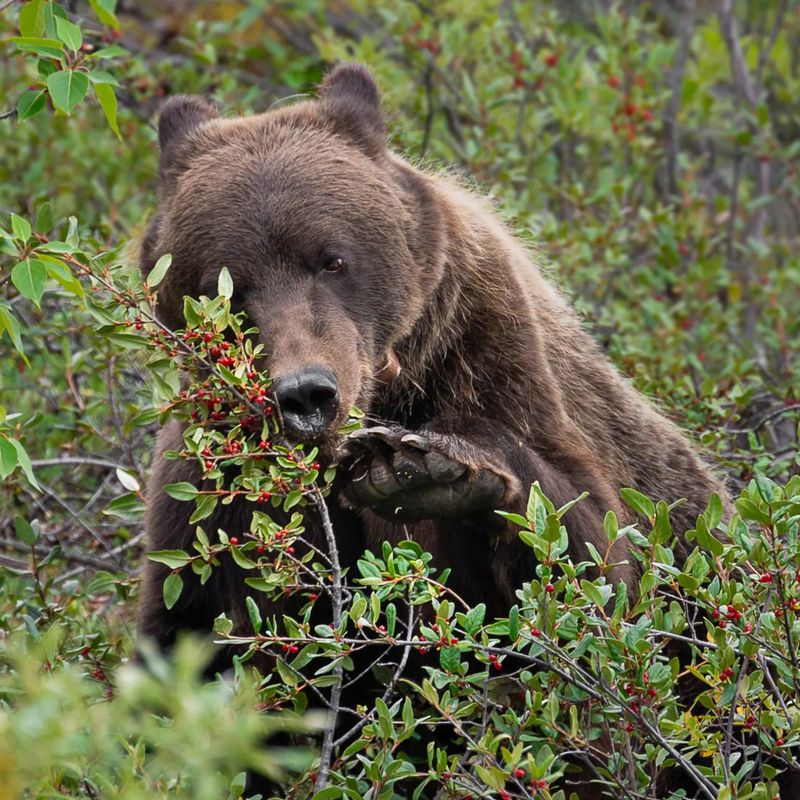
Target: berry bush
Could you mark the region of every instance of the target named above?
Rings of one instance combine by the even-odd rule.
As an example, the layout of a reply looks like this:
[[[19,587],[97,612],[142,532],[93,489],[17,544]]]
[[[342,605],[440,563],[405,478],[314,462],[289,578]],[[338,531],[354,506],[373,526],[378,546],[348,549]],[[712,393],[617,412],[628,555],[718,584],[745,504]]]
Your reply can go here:
[[[0,214],[0,781],[2,797],[249,797],[246,773],[268,777],[265,798],[567,798],[589,787],[610,797],[778,798],[780,776],[800,770],[800,639],[799,314],[800,9],[788,2],[451,3],[198,2],[0,2],[0,125],[4,126]],[[366,553],[348,570],[341,562],[325,504],[335,472],[321,469],[313,449],[285,446],[245,318],[231,311],[232,286],[224,269],[215,296],[185,300],[186,330],[168,330],[153,315],[154,296],[170,262],[166,256],[143,283],[134,258],[156,171],[154,121],[163,96],[199,92],[242,114],[309,91],[336,58],[369,64],[386,92],[393,146],[431,165],[455,168],[496,203],[584,314],[617,366],[703,444],[738,495],[731,520],[714,497],[688,537],[693,550],[685,564],[677,563],[667,504],[627,490],[623,499],[650,524],[622,527],[612,512],[605,517],[606,548],[584,563],[571,563],[562,515],[534,483],[516,547],[534,549],[538,566],[501,619],[466,604],[448,588],[448,570],[411,540]],[[148,649],[132,658],[144,498],[154,431],[171,418],[184,422],[184,447],[171,456],[198,464],[202,484],[172,484],[166,491],[193,507],[193,548],[148,554],[169,569],[163,588],[166,605],[177,603],[190,572],[205,582],[224,561],[236,564],[252,591],[245,622],[218,617],[214,644],[186,638],[168,659]],[[206,530],[214,508],[235,498],[254,504],[250,530]],[[605,577],[625,541],[640,564],[639,586],[612,585]],[[202,670],[221,646],[237,651],[232,672],[209,680]],[[304,536],[309,516],[327,532],[323,545]]]

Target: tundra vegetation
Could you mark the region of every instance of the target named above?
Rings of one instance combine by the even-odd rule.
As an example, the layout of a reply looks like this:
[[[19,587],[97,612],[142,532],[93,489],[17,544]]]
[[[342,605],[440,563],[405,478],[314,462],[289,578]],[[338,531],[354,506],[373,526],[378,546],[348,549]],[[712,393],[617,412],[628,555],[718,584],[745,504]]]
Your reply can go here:
[[[279,798],[567,798],[574,792],[630,798],[667,796],[678,775],[674,797],[777,798],[780,781],[800,769],[800,565],[797,430],[800,417],[800,180],[800,12],[790,2],[571,3],[300,3],[56,2],[0,3],[0,125],[4,126],[0,212],[0,781],[4,797],[242,798],[246,772],[268,776]],[[578,306],[617,367],[696,438],[729,479],[736,510],[727,522],[713,497],[687,537],[692,554],[679,561],[666,503],[628,490],[621,499],[648,522],[628,527],[605,515],[605,548],[593,548],[588,563],[572,563],[563,515],[534,483],[515,547],[533,549],[538,565],[503,616],[492,618],[448,589],[448,569],[411,541],[383,546],[342,570],[335,534],[302,559],[305,519],[324,520],[332,473],[320,470],[313,449],[282,446],[268,402],[269,377],[253,369],[246,320],[234,312],[225,271],[209,297],[187,302],[185,330],[168,330],[153,317],[153,297],[170,266],[165,257],[142,282],[130,244],[151,209],[156,160],[154,121],[164,96],[197,92],[243,114],[309,91],[336,59],[360,60],[377,75],[390,110],[392,146],[432,165],[450,165],[491,196]],[[149,555],[170,570],[162,591],[167,606],[178,602],[189,573],[208,579],[220,559],[231,558],[245,571],[254,594],[295,598],[297,613],[270,616],[248,603],[249,635],[233,637],[233,619],[217,619],[215,645],[186,638],[168,659],[147,649],[134,667],[132,654],[146,477],[155,429],[176,416],[188,424],[180,457],[200,462],[211,489],[177,483],[168,491],[193,505],[198,537],[191,548]],[[209,538],[202,522],[237,494],[257,507],[253,527]],[[625,536],[642,573],[637,586],[607,582],[613,543]],[[215,648],[238,645],[233,671],[210,680],[203,672]],[[382,690],[352,705],[346,688],[368,664]],[[278,507],[290,515],[281,527],[269,515]]]

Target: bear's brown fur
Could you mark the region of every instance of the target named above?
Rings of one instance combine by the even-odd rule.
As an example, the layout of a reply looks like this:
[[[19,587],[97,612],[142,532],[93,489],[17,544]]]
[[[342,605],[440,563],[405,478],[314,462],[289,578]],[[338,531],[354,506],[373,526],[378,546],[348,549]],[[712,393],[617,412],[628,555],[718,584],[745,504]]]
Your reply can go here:
[[[682,433],[624,380],[584,329],[568,303],[542,275],[531,256],[481,200],[448,177],[422,171],[388,150],[377,87],[367,70],[346,64],[329,73],[316,99],[245,118],[222,119],[201,99],[180,96],[167,102],[160,121],[160,205],[144,239],[141,258],[145,273],[164,252],[174,259],[159,292],[159,313],[166,324],[181,327],[182,296],[213,292],[221,266],[231,271],[238,303],[257,327],[268,352],[265,366],[277,381],[312,368],[332,376],[337,394],[330,420],[295,438],[314,438],[330,458],[341,444],[334,434],[354,404],[379,425],[354,442],[331,507],[338,541],[353,552],[386,539],[414,537],[453,573],[449,584],[469,603],[487,602],[490,612],[503,613],[514,601],[514,591],[535,573],[531,553],[493,509],[523,511],[530,484],[535,480],[558,506],[588,490],[589,496],[565,516],[575,559],[586,558],[586,541],[604,550],[603,516],[610,509],[630,521],[618,498],[621,487],[633,487],[655,499],[688,500],[671,514],[676,532],[689,530],[714,491],[726,501],[725,490]],[[146,564],[139,631],[167,644],[180,628],[207,629],[222,610],[240,620],[245,588],[235,568],[217,570],[208,586],[188,586],[175,609],[165,610],[160,589],[167,568]],[[175,422],[161,432],[149,497],[148,531],[151,549],[187,548],[194,537],[188,504],[169,499],[161,490],[165,484],[199,477],[186,462],[164,460],[161,452],[181,447],[181,430]],[[208,529],[247,530],[248,507],[232,504],[211,520]],[[635,566],[623,562],[610,577],[632,583]],[[625,562],[624,541],[613,555]]]

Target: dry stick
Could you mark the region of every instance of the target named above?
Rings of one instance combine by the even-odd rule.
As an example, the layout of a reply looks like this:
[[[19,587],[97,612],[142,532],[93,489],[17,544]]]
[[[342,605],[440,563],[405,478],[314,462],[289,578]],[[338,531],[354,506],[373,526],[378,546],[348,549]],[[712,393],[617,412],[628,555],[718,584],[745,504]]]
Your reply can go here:
[[[679,187],[677,171],[680,142],[678,119],[684,75],[690,52],[695,23],[695,0],[684,0],[680,5],[680,12],[678,34],[679,42],[678,49],[669,79],[670,95],[665,111],[663,120],[668,137],[667,164],[667,181],[669,194],[676,198],[679,193]]]
[[[337,545],[329,513],[321,491],[316,485],[313,492],[325,535],[331,564],[333,626],[334,630],[339,631],[342,617],[342,577]],[[319,791],[326,787],[334,746],[334,738],[340,706],[343,677],[343,664],[341,658],[333,673],[337,682],[331,688],[330,716],[323,740],[315,790]]]

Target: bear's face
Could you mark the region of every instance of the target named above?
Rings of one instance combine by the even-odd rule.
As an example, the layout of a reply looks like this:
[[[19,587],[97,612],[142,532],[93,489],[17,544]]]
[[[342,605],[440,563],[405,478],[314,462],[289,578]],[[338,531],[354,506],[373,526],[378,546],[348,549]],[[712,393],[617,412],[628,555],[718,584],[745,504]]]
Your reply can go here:
[[[367,72],[351,65],[335,70],[322,87],[320,100],[284,108],[255,117],[224,120],[198,98],[175,98],[166,105],[160,122],[161,166],[161,205],[142,246],[145,271],[165,252],[174,259],[159,290],[159,313],[166,325],[182,326],[182,296],[215,295],[219,271],[226,266],[234,282],[233,307],[246,311],[265,347],[266,362],[290,437],[305,440],[328,440],[355,404],[367,409],[374,382],[395,343],[408,334],[425,307],[439,268],[431,254],[436,252],[431,219],[422,219],[427,191],[419,179],[387,151],[377,89]]]

